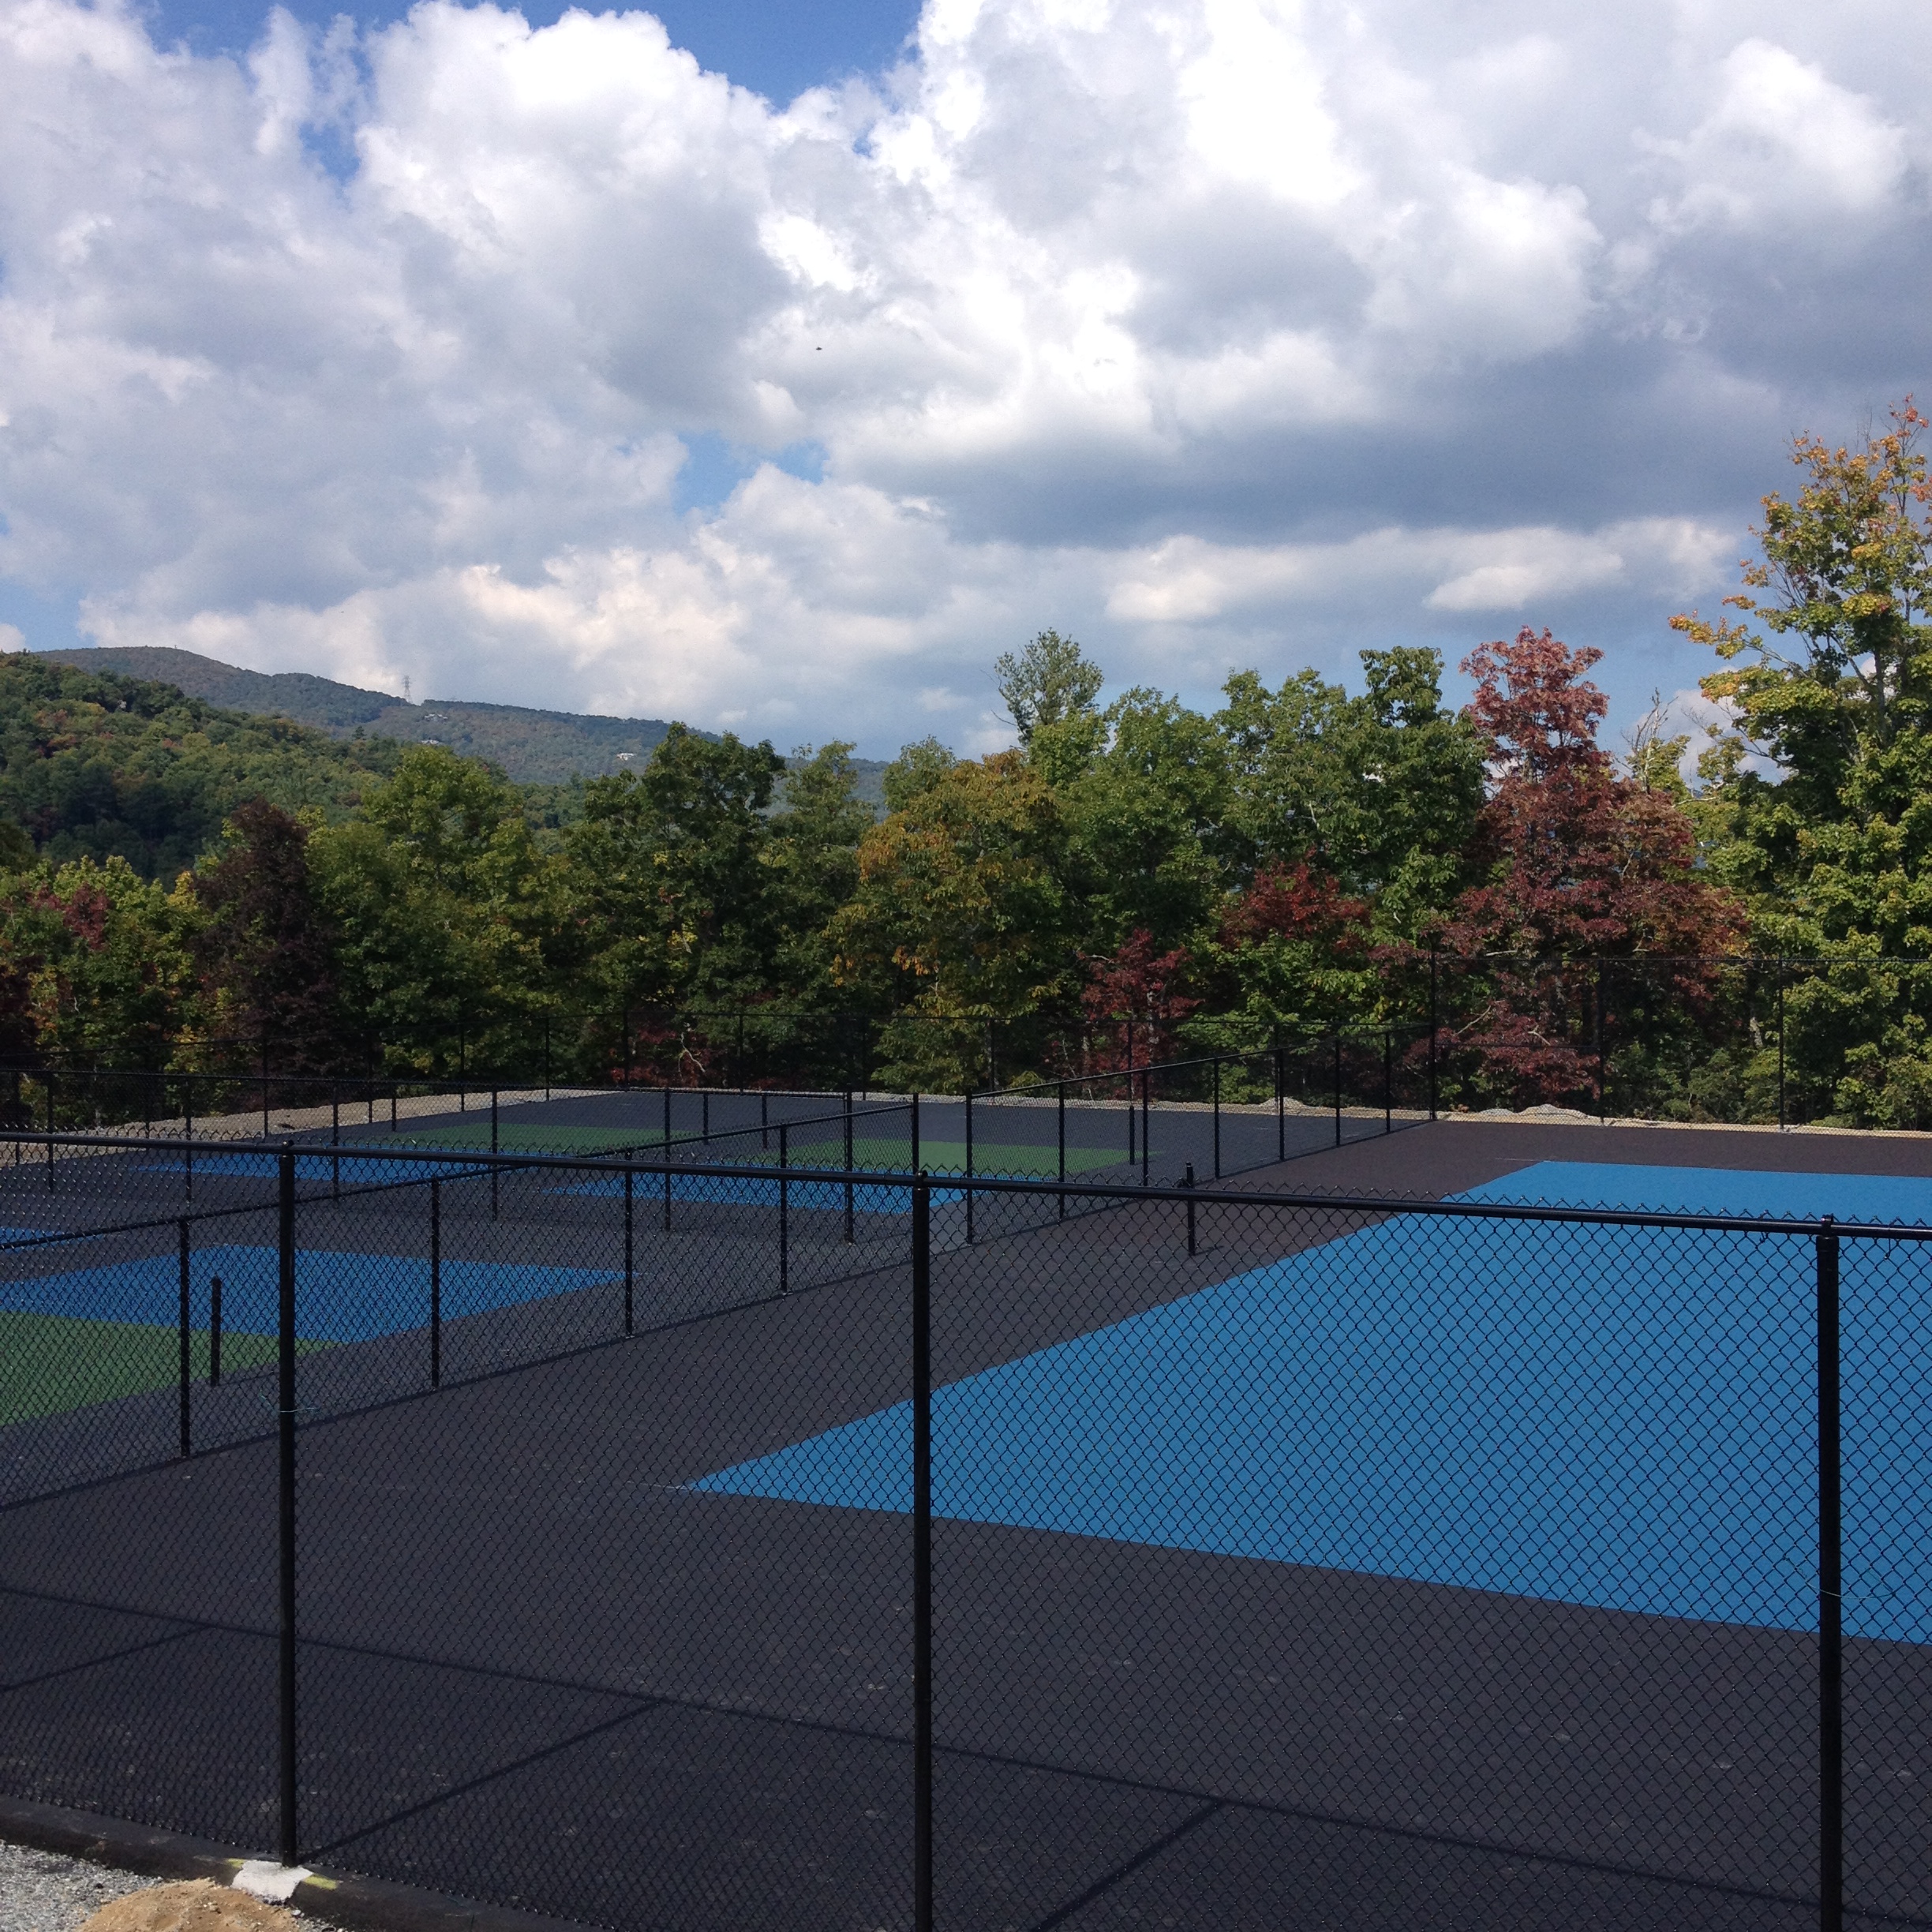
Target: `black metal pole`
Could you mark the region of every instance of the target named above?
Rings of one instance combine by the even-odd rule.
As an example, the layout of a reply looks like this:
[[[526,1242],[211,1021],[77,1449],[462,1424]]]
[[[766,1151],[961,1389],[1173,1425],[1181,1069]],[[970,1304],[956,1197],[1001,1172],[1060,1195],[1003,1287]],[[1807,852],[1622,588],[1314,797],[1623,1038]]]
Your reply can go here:
[[[1438,976],[1439,956],[1436,946],[1432,942],[1430,949],[1428,1044],[1428,1118],[1432,1121],[1438,1118],[1438,1100],[1439,1094],[1437,1046],[1439,1028],[1438,1009]]]
[[[1196,1204],[1191,1196],[1186,1204],[1187,1250],[1190,1258],[1196,1255]],[[1189,1162],[1185,1164],[1181,1185],[1185,1189],[1191,1190],[1196,1185],[1193,1163]]]
[[[844,1211],[843,1240],[848,1245],[855,1240],[855,1193],[853,1183],[849,1178],[854,1169],[853,1113],[852,1090],[844,1090],[843,1119],[844,1167],[848,1178],[844,1188]]]
[[[1334,1038],[1333,1050],[1334,1144],[1339,1148],[1342,1144],[1342,1047],[1341,1037],[1339,1032]]]
[[[185,1158],[185,1198],[191,1202],[193,1199],[193,1075],[184,1076],[185,1137],[189,1144]]]
[[[965,1158],[964,1172],[969,1184],[974,1174],[974,1137],[973,1091],[969,1086],[964,1097]],[[975,1192],[969,1185],[965,1190],[965,1241],[971,1245],[975,1240]]]
[[[1151,1129],[1151,1069],[1143,1068],[1141,1079],[1141,1185],[1144,1187],[1149,1184],[1149,1173]],[[1132,1099],[1130,1086],[1129,1103],[1131,1110]]]
[[[915,1170],[912,1200],[912,1354],[913,1777],[914,1932],[934,1932],[932,1447],[930,1190],[925,1174]]]
[[[1064,1190],[1066,1178],[1066,1099],[1065,1084],[1063,1080],[1058,1084],[1058,1178],[1061,1190],[1058,1196],[1058,1218],[1064,1221],[1066,1211],[1066,1201]]]
[[[634,1170],[629,1164],[635,1150],[627,1150],[625,1159],[623,1203],[624,1282],[623,1299],[623,1331],[627,1336],[634,1333],[635,1255],[634,1240]]]
[[[1593,1013],[1598,1090],[1600,1123],[1607,1124],[1607,1084],[1604,1034],[1604,989],[1605,962],[1600,954],[1595,960],[1595,986],[1593,998]]]
[[[430,1183],[430,1280],[429,1302],[430,1376],[432,1387],[440,1387],[441,1372],[441,1293],[440,1178],[432,1178]]]
[[[1842,1515],[1839,1238],[1828,1215],[1816,1241],[1816,1301],[1818,1451],[1819,1746],[1820,1932],[1842,1932],[1844,1920],[1844,1837]]]
[[[178,1222],[178,1277],[179,1299],[178,1363],[179,1380],[178,1400],[179,1454],[184,1459],[191,1455],[190,1385],[191,1382],[190,1223],[185,1216]]]
[[[671,1088],[668,1081],[661,1090],[662,1101],[662,1138],[667,1159],[672,1133],[672,1107]]]
[[[1218,1056],[1212,1062],[1213,1098],[1212,1113],[1213,1132],[1213,1174],[1217,1181],[1221,1176],[1221,1116],[1222,1061]]]
[[[1780,957],[1777,963],[1778,979],[1778,1125],[1780,1133],[1784,1129],[1787,1120],[1786,1095],[1785,1018],[1786,1013],[1785,989],[1786,983],[1785,962]]]
[[[1285,1088],[1283,1054],[1278,1044],[1274,1051],[1275,1095],[1277,1113],[1278,1161],[1286,1161],[1285,1133]]]
[[[778,1226],[780,1271],[779,1291],[781,1295],[788,1294],[789,1278],[788,1208],[789,1199],[788,1168],[788,1124],[781,1122],[778,1129],[779,1146]]]
[[[910,1096],[909,1134],[910,1137],[910,1167],[913,1172],[919,1171],[921,1131],[919,1095],[916,1091]]]
[[[492,1083],[490,1101],[490,1150],[493,1157],[499,1153],[499,1090]],[[491,1212],[492,1219],[498,1218],[500,1170],[493,1163],[491,1170]]]
[[[47,1132],[51,1137],[55,1130],[54,1072],[50,1067],[45,1075],[47,1121]],[[48,1191],[55,1191],[56,1185],[54,1144],[50,1137],[47,1145],[46,1178]]]
[[[279,1315],[278,1328],[279,1597],[279,1859],[285,1867],[297,1864],[298,1851],[296,1496],[296,1305],[295,1229],[296,1159],[291,1143],[284,1142],[279,1159]]]
[[[1383,1061],[1384,1101],[1384,1135],[1392,1132],[1392,1031],[1384,1028],[1383,1037]]]

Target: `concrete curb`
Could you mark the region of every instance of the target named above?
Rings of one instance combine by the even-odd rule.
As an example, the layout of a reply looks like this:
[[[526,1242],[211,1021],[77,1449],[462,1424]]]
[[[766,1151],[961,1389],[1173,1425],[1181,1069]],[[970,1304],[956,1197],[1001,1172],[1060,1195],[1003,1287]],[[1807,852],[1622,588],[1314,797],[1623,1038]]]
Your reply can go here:
[[[229,1885],[249,1856],[212,1841],[33,1801],[0,1796],[0,1839],[163,1880],[208,1879]],[[585,1932],[581,1923],[472,1901],[422,1889],[313,1868],[286,1902],[308,1916],[356,1932]]]

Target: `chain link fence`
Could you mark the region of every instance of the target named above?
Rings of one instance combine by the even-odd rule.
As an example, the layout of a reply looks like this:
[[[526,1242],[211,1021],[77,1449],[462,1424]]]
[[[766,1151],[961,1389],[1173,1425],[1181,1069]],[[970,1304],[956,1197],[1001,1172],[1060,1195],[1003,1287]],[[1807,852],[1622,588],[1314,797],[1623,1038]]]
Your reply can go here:
[[[1932,1229],[1230,1192],[1182,1136],[1149,1154],[1140,1109],[1061,1091],[960,1105],[715,1100],[716,1119],[632,1118],[616,1153],[417,1145],[199,1147],[182,1140],[24,1137],[0,1193],[0,1789],[299,1859],[614,1928],[1285,1924],[1758,1926],[1932,1923],[1932,1543],[1923,1490]],[[1290,1119],[1276,1088],[1248,1102],[1264,1130]]]

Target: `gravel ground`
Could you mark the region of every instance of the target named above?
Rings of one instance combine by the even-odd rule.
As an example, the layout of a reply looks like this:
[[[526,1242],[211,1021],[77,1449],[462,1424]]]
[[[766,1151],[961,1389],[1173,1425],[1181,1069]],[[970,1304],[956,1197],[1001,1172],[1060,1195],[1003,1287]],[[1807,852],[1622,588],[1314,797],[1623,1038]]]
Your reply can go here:
[[[137,1875],[18,1845],[0,1842],[0,1932],[76,1932],[99,1907],[113,1899],[158,1881]]]

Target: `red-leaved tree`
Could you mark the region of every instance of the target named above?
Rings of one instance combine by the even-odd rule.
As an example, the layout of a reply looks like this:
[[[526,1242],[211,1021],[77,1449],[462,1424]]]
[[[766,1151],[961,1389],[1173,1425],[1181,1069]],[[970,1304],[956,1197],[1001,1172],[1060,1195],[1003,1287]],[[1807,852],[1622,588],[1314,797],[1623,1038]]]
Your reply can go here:
[[[1478,821],[1476,855],[1487,878],[1462,895],[1440,940],[1452,954],[1498,956],[1483,979],[1488,998],[1458,1029],[1515,1086],[1518,1099],[1595,1091],[1597,1054],[1571,1024],[1580,995],[1558,963],[1577,957],[1664,956],[1661,983],[1692,1004],[1708,999],[1716,976],[1709,958],[1737,950],[1744,927],[1739,902],[1698,874],[1693,828],[1676,797],[1621,777],[1595,737],[1608,701],[1586,676],[1602,654],[1523,627],[1513,641],[1485,643],[1462,662],[1477,687],[1466,712],[1485,739],[1492,788]]]
[[[1088,1024],[1086,1056],[1088,1071],[1103,1072],[1173,1057],[1178,1025],[1201,1003],[1178,990],[1189,960],[1185,947],[1156,955],[1151,932],[1140,927],[1110,956],[1080,955],[1087,977],[1081,1002]]]

